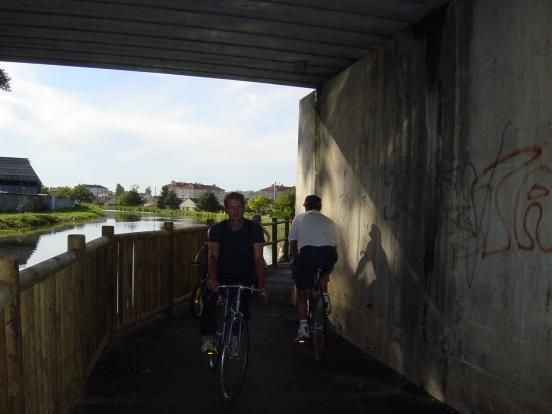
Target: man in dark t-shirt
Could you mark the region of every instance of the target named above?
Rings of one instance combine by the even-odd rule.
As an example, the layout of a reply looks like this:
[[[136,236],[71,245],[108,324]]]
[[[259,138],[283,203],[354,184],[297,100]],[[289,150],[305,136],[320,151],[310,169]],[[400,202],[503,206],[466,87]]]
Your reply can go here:
[[[209,277],[208,288],[203,295],[204,309],[200,321],[202,337],[202,352],[215,351],[214,336],[216,329],[216,304],[211,290],[216,288],[217,284],[239,284],[250,285],[257,281],[259,289],[264,292],[265,288],[264,284],[265,280],[263,254],[264,237],[262,227],[257,223],[243,217],[245,210],[245,201],[242,193],[232,192],[224,198],[224,206],[229,218],[215,225],[209,231],[208,273]],[[241,307],[245,314],[248,314],[250,295],[245,292],[242,297]]]

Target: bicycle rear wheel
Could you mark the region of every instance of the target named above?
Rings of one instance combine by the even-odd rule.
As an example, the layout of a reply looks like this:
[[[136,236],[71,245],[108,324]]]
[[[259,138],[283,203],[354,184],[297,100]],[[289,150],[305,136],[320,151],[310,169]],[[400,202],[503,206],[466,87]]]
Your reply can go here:
[[[240,392],[245,376],[247,366],[249,347],[248,329],[247,322],[240,316],[234,316],[230,322],[225,336],[220,363],[220,387],[223,398],[227,401],[233,400]]]
[[[324,356],[326,345],[327,315],[326,317],[324,302],[321,295],[317,295],[311,299],[312,303],[311,324],[312,322],[312,343],[314,355],[317,362],[321,362]]]
[[[198,284],[194,290],[190,299],[190,310],[191,314],[194,318],[198,318],[201,316],[203,309],[203,300],[202,296],[204,289],[203,284]]]

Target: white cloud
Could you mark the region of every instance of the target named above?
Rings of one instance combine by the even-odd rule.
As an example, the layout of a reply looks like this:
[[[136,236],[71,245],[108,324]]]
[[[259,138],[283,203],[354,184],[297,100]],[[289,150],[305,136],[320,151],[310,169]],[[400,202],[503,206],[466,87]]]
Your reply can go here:
[[[51,82],[47,80],[56,68],[2,63],[12,78],[12,92],[0,94],[0,114],[2,155],[28,157],[39,175],[47,185],[74,185],[80,182],[94,182],[113,188],[117,183],[159,187],[172,179],[213,183],[225,188],[257,189],[276,181],[292,185],[295,181],[295,165],[297,132],[298,100],[310,91],[303,89],[239,82],[159,75],[153,76],[112,72],[118,78],[111,82],[105,71],[101,72],[102,79],[95,88],[95,71],[86,68],[86,77],[77,69],[63,68],[64,79]],[[71,76],[83,77],[82,88]]]

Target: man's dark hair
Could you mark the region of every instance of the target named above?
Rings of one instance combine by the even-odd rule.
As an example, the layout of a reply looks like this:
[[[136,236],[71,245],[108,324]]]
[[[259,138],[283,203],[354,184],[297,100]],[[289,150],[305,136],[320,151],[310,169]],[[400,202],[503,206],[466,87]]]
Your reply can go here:
[[[234,199],[240,201],[243,206],[245,207],[245,199],[243,194],[238,192],[229,192],[224,198],[224,203],[225,209],[227,206],[227,201],[231,199]]]
[[[314,210],[312,209],[320,210],[322,206],[322,202],[321,198],[315,195],[307,195],[305,199],[303,206],[308,210]]]

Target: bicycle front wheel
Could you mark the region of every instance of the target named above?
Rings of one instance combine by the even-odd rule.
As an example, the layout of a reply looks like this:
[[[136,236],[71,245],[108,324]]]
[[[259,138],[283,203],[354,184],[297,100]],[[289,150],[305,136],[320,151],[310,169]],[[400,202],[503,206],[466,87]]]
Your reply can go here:
[[[198,284],[194,290],[192,295],[190,299],[190,309],[191,315],[195,318],[199,318],[203,311],[203,300],[202,296],[203,294],[204,288],[203,284]]]
[[[230,322],[227,333],[225,336],[220,363],[220,387],[223,398],[227,401],[233,400],[240,392],[245,376],[247,368],[249,346],[248,329],[247,322],[240,316],[234,316]]]
[[[314,304],[312,311],[312,343],[314,355],[317,362],[321,362],[325,353],[326,343],[327,317],[325,312],[325,308],[322,295],[319,295],[313,300]]]

